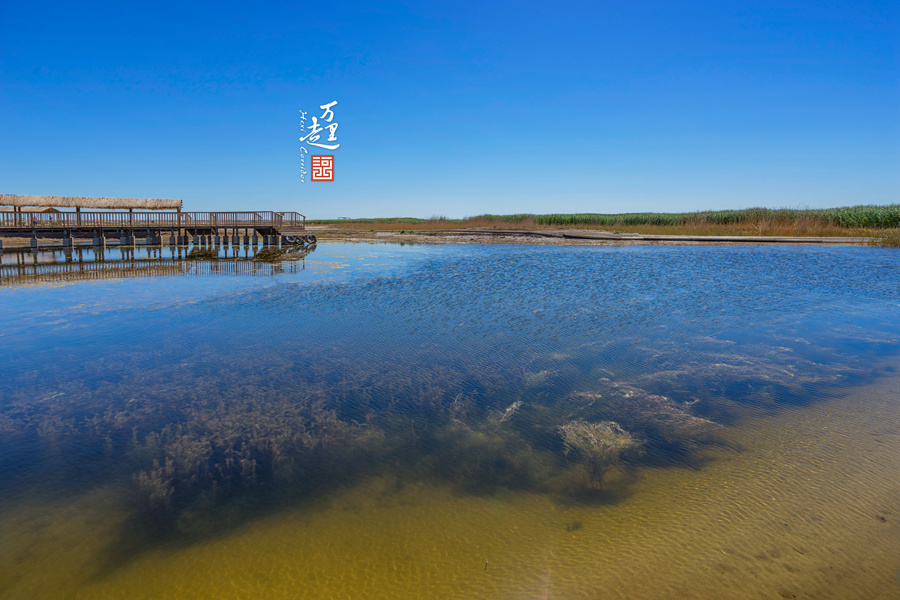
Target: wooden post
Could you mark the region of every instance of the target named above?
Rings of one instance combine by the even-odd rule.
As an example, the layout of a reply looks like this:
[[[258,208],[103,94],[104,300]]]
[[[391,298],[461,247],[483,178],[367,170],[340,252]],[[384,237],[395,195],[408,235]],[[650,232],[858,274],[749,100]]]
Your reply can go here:
[[[80,207],[76,207],[76,225],[81,228],[81,212]]]

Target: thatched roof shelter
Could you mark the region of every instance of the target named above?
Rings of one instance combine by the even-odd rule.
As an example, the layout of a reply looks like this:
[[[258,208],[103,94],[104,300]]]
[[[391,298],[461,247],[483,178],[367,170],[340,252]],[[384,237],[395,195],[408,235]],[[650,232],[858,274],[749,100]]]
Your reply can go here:
[[[57,208],[49,207],[21,206],[23,207],[19,207],[21,212],[53,213],[58,213],[60,212]],[[8,213],[15,212],[17,207],[4,206],[0,206],[0,213]]]
[[[183,201],[179,199],[150,199],[128,198],[88,197],[40,196],[0,194],[0,206],[27,207],[60,207],[90,209],[123,209],[156,210],[176,209],[181,210]]]

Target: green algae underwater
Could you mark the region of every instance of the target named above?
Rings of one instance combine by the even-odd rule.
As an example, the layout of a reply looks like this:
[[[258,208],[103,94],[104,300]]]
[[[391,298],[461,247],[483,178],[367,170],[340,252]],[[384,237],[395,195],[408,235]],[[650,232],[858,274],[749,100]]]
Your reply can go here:
[[[321,243],[302,266],[273,276],[163,277],[0,288],[4,374],[0,386],[0,597],[481,598],[897,598],[900,563],[900,422],[898,366],[900,254],[883,248],[407,246]]]

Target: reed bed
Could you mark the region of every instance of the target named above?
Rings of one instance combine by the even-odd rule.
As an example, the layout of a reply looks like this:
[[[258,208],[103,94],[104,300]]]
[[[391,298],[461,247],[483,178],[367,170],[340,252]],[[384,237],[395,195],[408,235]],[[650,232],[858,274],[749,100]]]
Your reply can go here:
[[[883,234],[882,239],[880,245],[888,247],[900,247],[900,228],[888,231]]]
[[[403,218],[344,219],[338,220],[310,220],[309,224],[359,230],[419,231],[482,227],[495,228],[507,227],[520,228],[558,227],[613,230],[647,234],[834,236],[884,237],[888,246],[891,239],[896,240],[900,229],[900,203],[886,206],[864,205],[827,209],[753,208],[738,210],[708,211],[686,213],[558,214],[539,214],[483,215],[454,219],[443,217],[433,217],[429,219]]]

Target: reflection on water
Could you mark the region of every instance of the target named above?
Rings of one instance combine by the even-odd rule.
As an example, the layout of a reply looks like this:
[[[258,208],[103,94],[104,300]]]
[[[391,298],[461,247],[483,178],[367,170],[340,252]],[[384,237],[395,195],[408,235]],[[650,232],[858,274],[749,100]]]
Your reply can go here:
[[[316,249],[314,244],[306,246],[288,246],[282,248],[254,246],[185,247],[161,246],[94,248],[78,247],[74,248],[19,251],[0,253],[0,286],[73,281],[162,276],[204,275],[274,275],[287,272],[294,273],[305,268],[305,257]]]
[[[240,588],[245,596],[575,598],[610,597],[841,597],[840,590],[865,589],[864,597],[894,597],[896,564],[898,435],[896,356],[900,332],[897,254],[880,248],[577,248],[453,246],[323,245],[313,255],[264,255],[256,261],[201,255],[46,260],[51,266],[171,261],[184,273],[195,264],[214,264],[221,275],[251,273],[222,265],[273,266],[265,285],[246,277],[190,279],[140,279],[56,287],[22,287],[26,274],[0,293],[4,378],[0,382],[0,524],[10,533],[0,544],[0,596],[58,595],[112,597],[125,595],[220,597]]]

